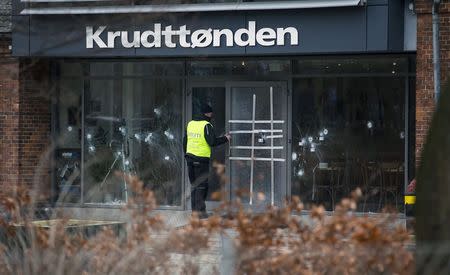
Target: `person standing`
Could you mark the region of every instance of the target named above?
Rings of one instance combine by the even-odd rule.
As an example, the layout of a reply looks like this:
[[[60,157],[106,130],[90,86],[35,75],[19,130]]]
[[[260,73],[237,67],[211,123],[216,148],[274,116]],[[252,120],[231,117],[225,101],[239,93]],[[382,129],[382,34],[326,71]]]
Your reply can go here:
[[[208,183],[210,162],[211,152],[211,148],[217,146],[224,144],[230,141],[231,137],[229,134],[219,137],[215,137],[214,129],[211,123],[211,119],[213,115],[212,107],[208,105],[203,105],[201,108],[201,114],[195,116],[187,125],[183,141],[183,145],[188,169],[188,174],[191,185],[191,207],[193,212],[199,212],[200,218],[207,218],[206,207],[205,201],[206,201],[208,190]]]

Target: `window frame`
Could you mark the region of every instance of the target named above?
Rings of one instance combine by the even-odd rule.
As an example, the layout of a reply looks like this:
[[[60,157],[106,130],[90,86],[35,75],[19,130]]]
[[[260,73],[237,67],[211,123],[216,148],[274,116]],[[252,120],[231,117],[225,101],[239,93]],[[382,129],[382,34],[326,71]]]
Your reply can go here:
[[[98,58],[60,58],[51,60],[51,80],[56,84],[56,97],[60,97],[60,83],[64,78],[59,70],[59,62],[68,62],[81,63],[83,70],[82,79],[83,83],[82,100],[82,127],[82,138],[84,134],[84,96],[89,86],[89,79],[103,79],[107,78],[122,79],[158,79],[162,77],[170,79],[181,79],[183,84],[180,93],[182,100],[182,119],[185,123],[190,110],[189,101],[191,83],[225,83],[225,81],[255,80],[260,81],[270,81],[287,80],[288,86],[288,97],[289,101],[288,108],[288,145],[287,158],[292,155],[292,130],[290,124],[292,124],[292,83],[294,78],[311,78],[313,75],[293,74],[294,60],[299,59],[325,59],[329,57],[348,58],[374,58],[378,57],[393,58],[407,58],[408,68],[406,72],[400,72],[395,76],[402,77],[406,81],[405,94],[405,155],[404,159],[405,173],[404,186],[405,190],[409,180],[413,175],[410,167],[415,166],[411,162],[414,158],[415,150],[414,137],[416,132],[411,132],[415,121],[414,104],[411,98],[412,88],[411,81],[415,80],[416,72],[411,64],[415,63],[415,54],[406,53],[404,54],[376,54],[328,55],[284,56],[225,57],[203,58],[155,58],[141,59],[133,58],[129,59],[115,58],[102,59]],[[190,62],[213,61],[217,62],[226,61],[269,61],[271,60],[287,60],[290,64],[289,73],[281,75],[236,75],[230,74],[206,76],[191,76],[188,71]],[[88,63],[95,62],[182,62],[184,69],[183,75],[177,76],[152,76],[146,75],[132,76],[89,76]],[[59,202],[53,201],[56,205],[61,206],[111,208],[118,208],[122,206],[108,205],[101,203],[84,203],[84,170],[82,167],[81,192],[80,202],[76,203]],[[158,206],[158,209],[166,210],[185,210],[189,208],[186,201],[186,191],[188,187],[185,164],[183,161],[181,181],[182,189],[181,205],[177,206]],[[344,77],[349,76],[356,77],[361,76],[380,77],[393,76],[388,73],[374,73],[328,74],[315,74],[314,77]],[[55,114],[58,107],[57,100],[52,100],[51,139],[56,142]],[[51,192],[53,198],[57,198],[55,176],[55,152],[51,162],[52,185]],[[291,197],[291,173],[292,165],[287,165],[288,169],[287,176],[287,196]],[[81,142],[82,161],[80,165],[84,164],[84,138]]]

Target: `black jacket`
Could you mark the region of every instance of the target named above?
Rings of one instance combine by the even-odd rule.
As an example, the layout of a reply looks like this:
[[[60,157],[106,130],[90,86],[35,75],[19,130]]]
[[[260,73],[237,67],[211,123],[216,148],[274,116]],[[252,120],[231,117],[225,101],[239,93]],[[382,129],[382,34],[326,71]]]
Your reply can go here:
[[[214,129],[212,125],[211,124],[207,124],[204,129],[204,134],[206,141],[210,147],[213,147],[221,145],[228,142],[228,140],[225,136],[217,137],[215,135]],[[209,162],[209,158],[195,156],[191,154],[186,153],[187,147],[187,133],[185,128],[185,131],[183,139],[183,148],[185,155],[185,157],[188,162],[190,161],[195,162],[193,161],[204,162]],[[209,122],[211,118],[204,116],[206,115],[198,115],[193,118],[194,121],[201,121],[205,120]]]

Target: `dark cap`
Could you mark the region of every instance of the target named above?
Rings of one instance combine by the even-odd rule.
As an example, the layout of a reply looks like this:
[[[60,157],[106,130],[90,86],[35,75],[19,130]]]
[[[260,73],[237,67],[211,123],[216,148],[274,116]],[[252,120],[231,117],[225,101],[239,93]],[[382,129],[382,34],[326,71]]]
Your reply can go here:
[[[201,107],[201,112],[202,114],[211,113],[213,112],[213,110],[211,106],[207,104],[203,104]]]

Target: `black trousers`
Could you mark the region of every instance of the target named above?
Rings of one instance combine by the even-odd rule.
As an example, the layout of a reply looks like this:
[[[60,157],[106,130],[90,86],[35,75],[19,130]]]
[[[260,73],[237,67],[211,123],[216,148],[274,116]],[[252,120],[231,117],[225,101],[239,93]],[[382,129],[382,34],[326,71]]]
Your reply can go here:
[[[207,197],[208,189],[209,165],[209,163],[204,162],[200,162],[188,161],[187,165],[188,167],[188,172],[189,178],[191,185],[191,205],[192,211],[196,211],[202,213],[206,213],[206,206],[205,202]]]

